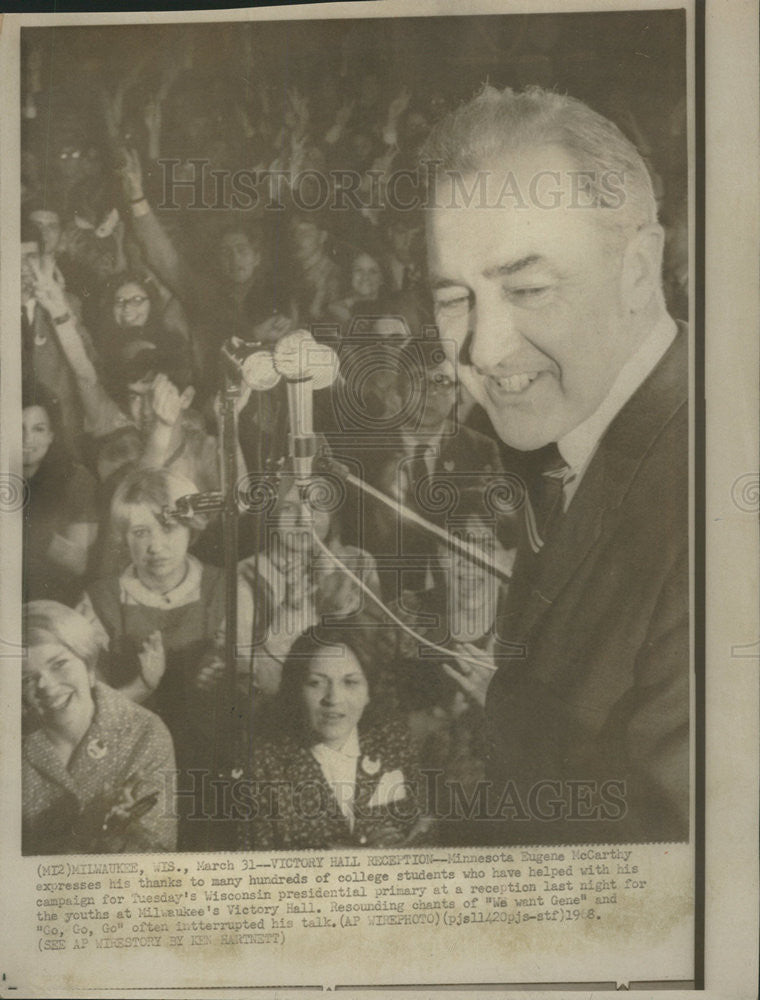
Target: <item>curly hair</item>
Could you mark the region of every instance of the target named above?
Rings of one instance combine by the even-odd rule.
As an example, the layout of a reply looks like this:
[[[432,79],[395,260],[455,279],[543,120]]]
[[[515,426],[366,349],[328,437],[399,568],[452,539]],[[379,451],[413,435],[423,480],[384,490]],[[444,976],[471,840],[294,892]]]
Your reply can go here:
[[[363,730],[388,720],[395,707],[395,698],[386,664],[382,661],[376,637],[376,624],[352,622],[351,626],[316,626],[300,635],[293,644],[284,662],[281,684],[277,695],[272,705],[270,737],[290,736],[300,742],[309,742],[311,735],[305,722],[302,695],[303,687],[310,664],[317,655],[328,649],[346,650],[353,654],[360,666],[368,685],[370,701],[359,723],[359,728]]]

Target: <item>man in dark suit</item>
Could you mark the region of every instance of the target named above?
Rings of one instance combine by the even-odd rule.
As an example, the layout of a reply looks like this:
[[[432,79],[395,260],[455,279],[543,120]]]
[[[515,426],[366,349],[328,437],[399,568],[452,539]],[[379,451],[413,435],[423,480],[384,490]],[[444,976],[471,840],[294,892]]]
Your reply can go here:
[[[485,701],[491,799],[481,813],[497,818],[495,837],[502,843],[563,843],[685,840],[689,834],[689,684],[690,680],[687,336],[667,314],[661,285],[662,234],[647,169],[635,148],[614,125],[577,100],[535,88],[519,93],[489,89],[436,127],[423,155],[438,165],[428,214],[429,266],[439,330],[462,380],[485,410],[503,443],[537,460],[539,471],[527,484],[524,527],[500,629],[502,637],[523,645],[523,654],[499,665],[463,663],[454,672],[467,691]]]
[[[383,432],[368,439],[352,453],[365,481],[404,507],[441,526],[457,516],[458,497],[469,487],[484,485],[502,470],[496,440],[459,423],[457,416],[457,385],[455,368],[436,340],[415,340],[395,352],[392,366],[393,372],[385,386]],[[379,560],[382,589],[389,600],[398,600],[404,590],[423,590],[432,584],[430,574],[437,557],[436,539],[387,506],[371,499],[365,502],[365,533],[361,543]]]

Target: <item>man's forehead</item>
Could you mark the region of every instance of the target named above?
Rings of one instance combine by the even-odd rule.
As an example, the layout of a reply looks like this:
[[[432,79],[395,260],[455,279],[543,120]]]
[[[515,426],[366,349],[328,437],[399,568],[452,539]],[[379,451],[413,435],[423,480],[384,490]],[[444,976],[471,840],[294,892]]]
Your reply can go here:
[[[540,267],[551,266],[561,269],[574,260],[580,266],[609,245],[608,230],[599,214],[608,210],[587,205],[576,208],[550,201],[546,187],[541,195],[548,207],[542,207],[530,193],[524,197],[517,181],[522,201],[516,204],[513,198],[502,198],[500,204],[447,204],[431,209],[428,219],[429,280],[433,287],[454,283],[464,264],[467,271],[474,270],[488,278],[501,278]],[[546,178],[545,183],[551,186],[554,178]]]

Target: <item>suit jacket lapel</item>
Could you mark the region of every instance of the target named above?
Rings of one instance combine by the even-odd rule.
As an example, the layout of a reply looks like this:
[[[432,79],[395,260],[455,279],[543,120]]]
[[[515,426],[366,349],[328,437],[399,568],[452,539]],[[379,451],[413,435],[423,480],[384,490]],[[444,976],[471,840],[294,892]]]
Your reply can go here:
[[[583,561],[602,546],[615,529],[618,509],[646,455],[667,424],[687,402],[687,357],[688,343],[685,328],[679,323],[679,333],[661,361],[615,418],[600,442],[566,514],[556,522],[540,556],[537,577],[531,587],[517,566],[514,582],[514,596],[507,599],[506,626],[510,639],[525,640],[564,588],[574,577]]]

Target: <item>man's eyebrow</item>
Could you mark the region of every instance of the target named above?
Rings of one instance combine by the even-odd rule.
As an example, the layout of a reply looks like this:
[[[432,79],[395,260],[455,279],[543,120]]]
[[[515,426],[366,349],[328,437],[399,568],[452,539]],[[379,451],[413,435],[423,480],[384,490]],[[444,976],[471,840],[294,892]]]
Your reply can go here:
[[[483,276],[489,279],[511,275],[527,268],[543,260],[543,256],[536,254],[531,254],[512,262],[493,266],[483,271]]]
[[[492,279],[506,276],[516,273],[544,260],[544,257],[538,254],[531,254],[514,261],[492,266],[481,272],[488,279]],[[466,282],[431,275],[430,286],[432,290],[440,289],[448,287],[467,287]]]
[[[449,287],[467,287],[463,281],[458,281],[432,275],[429,282],[431,290],[441,289]]]

